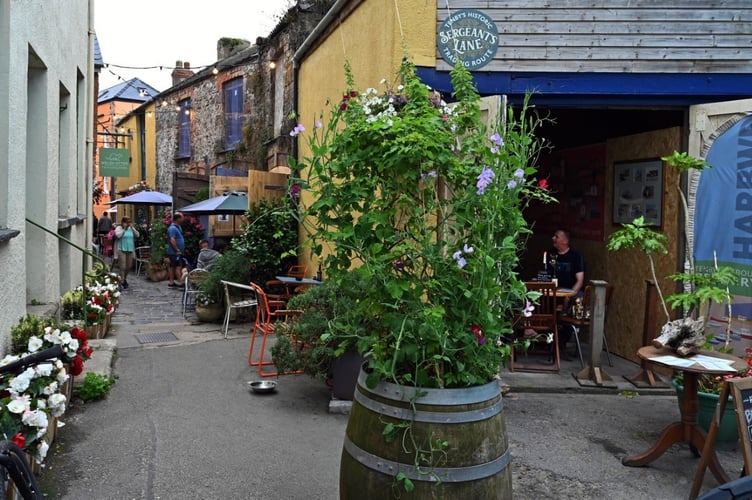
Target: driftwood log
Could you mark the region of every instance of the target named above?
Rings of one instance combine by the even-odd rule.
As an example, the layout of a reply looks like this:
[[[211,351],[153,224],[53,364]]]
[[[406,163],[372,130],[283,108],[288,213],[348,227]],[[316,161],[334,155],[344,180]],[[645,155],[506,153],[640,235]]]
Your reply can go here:
[[[658,348],[663,347],[668,347],[675,350],[677,355],[684,357],[699,351],[705,343],[704,326],[704,322],[703,318],[696,319],[688,318],[682,318],[666,323],[661,330],[661,335],[653,340],[653,345]]]

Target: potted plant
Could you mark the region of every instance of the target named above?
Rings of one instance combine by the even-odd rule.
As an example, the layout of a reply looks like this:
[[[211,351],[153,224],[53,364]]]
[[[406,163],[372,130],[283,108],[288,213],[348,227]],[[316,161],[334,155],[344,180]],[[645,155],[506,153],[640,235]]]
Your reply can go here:
[[[510,109],[504,122],[484,123],[471,74],[460,65],[451,72],[456,106],[450,106],[418,79],[413,64],[405,58],[393,83],[382,81],[383,90],[356,91],[352,72],[345,66],[348,88],[323,125],[323,115],[309,128],[308,156],[292,163],[291,193],[301,188],[311,191],[312,202],[300,204],[315,252],[322,259],[328,280],[339,283],[354,265],[366,286],[351,315],[359,321],[337,327],[331,338],[354,343],[368,361],[358,381],[341,462],[340,495],[354,496],[364,483],[369,485],[371,495],[388,497],[404,489],[421,498],[433,495],[458,498],[511,496],[511,471],[504,467],[463,483],[444,483],[434,470],[462,463],[496,462],[507,452],[503,413],[494,410],[501,397],[497,378],[502,361],[509,357],[512,313],[526,302],[526,288],[517,275],[518,253],[529,230],[521,212],[530,196],[549,197],[535,178],[534,160],[542,144],[532,134],[539,120],[528,113],[527,100],[518,113]],[[488,409],[487,418],[470,426],[430,426],[414,417],[434,405],[447,407],[446,421],[462,417],[469,406]],[[394,473],[371,471],[353,457],[362,451],[394,463]],[[383,428],[383,439],[373,439],[373,425]],[[299,136],[307,129],[299,123],[290,135]],[[393,414],[381,414],[372,407],[382,407]],[[361,401],[378,399],[380,404],[366,405]]]
[[[713,349],[728,352],[731,333],[731,296],[729,287],[737,280],[734,270],[728,267],[716,267],[712,271],[704,273],[695,272],[692,248],[687,246],[684,265],[685,272],[672,274],[668,277],[682,285],[682,291],[665,297],[661,290],[656,275],[653,254],[666,254],[667,250],[664,244],[666,237],[650,228],[640,216],[630,224],[626,224],[619,230],[613,233],[608,243],[608,248],[615,251],[624,248],[638,248],[646,254],[649,260],[651,273],[666,320],[660,335],[652,342],[656,347],[667,346],[673,348],[679,356],[686,356],[695,352],[700,348]],[[725,377],[705,375],[699,376],[698,385],[699,410],[698,422],[707,431],[711,422],[724,379],[736,376],[746,377],[751,375],[749,369],[739,373]],[[714,302],[728,308],[725,342],[717,348],[711,341],[713,335],[706,335],[705,330],[710,315],[710,305]],[[718,441],[720,447],[736,445],[737,437],[736,420],[734,415],[733,404],[729,404],[722,420]],[[670,156],[661,158],[670,166],[684,172],[690,169],[703,169],[711,167],[702,160],[693,158],[684,153],[675,152]],[[677,390],[680,406],[683,396],[682,371],[672,381]],[[683,192],[679,189],[686,221],[689,209]],[[682,312],[678,319],[672,319],[669,309]],[[748,364],[752,361],[748,350],[744,356]]]
[[[289,300],[287,309],[304,311],[293,321],[286,322],[277,329],[277,341],[271,349],[272,358],[279,373],[302,371],[315,378],[327,381],[331,384],[333,396],[338,399],[351,400],[359,371],[364,359],[356,349],[356,344],[361,335],[353,332],[349,326],[358,323],[358,317],[354,315],[358,303],[365,291],[365,285],[357,270],[344,275],[340,281],[328,280],[317,286],[311,287]]]

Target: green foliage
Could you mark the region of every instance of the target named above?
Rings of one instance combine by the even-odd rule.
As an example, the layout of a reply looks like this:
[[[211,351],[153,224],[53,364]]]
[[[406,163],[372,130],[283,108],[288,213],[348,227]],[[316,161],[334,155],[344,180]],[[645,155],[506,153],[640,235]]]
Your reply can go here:
[[[367,285],[352,315],[360,320],[344,326],[335,336],[348,342],[357,337],[359,350],[368,356],[372,375],[368,381],[388,380],[424,387],[469,387],[489,382],[496,374],[508,348],[505,335],[512,331],[510,320],[517,305],[524,302],[525,286],[517,277],[518,256],[524,235],[530,232],[521,212],[530,198],[552,199],[537,183],[534,161],[543,146],[532,134],[541,121],[530,114],[526,102],[518,112],[509,111],[505,125],[483,123],[471,74],[461,65],[451,72],[457,105],[450,107],[416,77],[414,65],[405,59],[393,85],[386,83],[384,91],[355,92],[350,67],[345,67],[349,89],[332,110],[326,126],[314,125],[308,144],[311,156],[293,165],[292,188],[310,188],[314,201],[304,208],[313,242],[313,250],[323,258],[328,279],[338,282],[355,264]],[[299,125],[292,135],[303,131]]]
[[[150,265],[165,268],[167,267],[162,264],[166,255],[167,239],[166,234],[169,223],[165,223],[163,219],[159,218],[151,222],[149,233],[149,237],[151,249],[150,256]]]
[[[209,189],[208,187],[204,187],[197,190],[197,191],[194,197],[193,202],[193,203],[197,203],[206,200],[210,198],[210,194]]]
[[[11,327],[12,353],[22,353],[27,351],[29,338],[33,336],[42,337],[44,331],[44,327],[50,324],[34,314],[28,314],[20,319],[19,322]]]
[[[78,396],[85,401],[100,399],[105,398],[109,393],[116,380],[116,377],[111,375],[104,375],[92,372],[87,372],[85,376],[83,384],[78,388]]]
[[[665,244],[667,237],[663,234],[651,229],[652,223],[646,223],[643,216],[640,216],[631,223],[624,224],[622,228],[612,234],[606,247],[612,251],[617,251],[623,248],[637,248],[648,255],[655,254],[666,254],[667,250]]]
[[[272,356],[279,371],[283,372],[301,369],[312,377],[324,380],[330,377],[334,360],[348,350],[356,350],[359,341],[368,338],[362,328],[360,318],[356,315],[358,301],[365,293],[366,284],[357,271],[344,275],[341,281],[327,280],[319,286],[311,287],[288,302],[287,309],[301,310],[304,312],[294,321],[290,321],[277,329],[278,341],[272,348]]]
[[[672,155],[663,157],[660,159],[666,162],[671,166],[677,169],[681,172],[685,172],[691,170],[703,170],[712,167],[705,161],[691,156],[686,152],[681,153],[674,151]]]
[[[708,274],[684,273],[673,274],[669,276],[672,280],[689,284],[688,291],[671,295],[666,298],[667,304],[674,309],[681,308],[688,315],[695,313],[702,316],[703,312],[701,310],[703,305],[708,305],[712,302],[719,304],[730,304],[733,299],[728,288],[738,280],[737,275],[732,267],[721,267]]]
[[[297,244],[297,222],[291,210],[283,201],[275,202],[263,201],[250,207],[245,217],[251,222],[242,225],[242,233],[232,240],[231,247],[216,261],[206,279],[198,286],[202,293],[199,299],[205,303],[220,301],[223,293],[223,287],[221,280],[231,281],[246,284],[252,281],[262,286],[276,275],[285,274],[290,266],[296,263],[295,257]]]
[[[280,274],[285,274],[290,266],[297,263],[296,259],[298,244],[298,238],[297,219],[292,209],[285,200],[271,201],[263,200],[252,205],[247,213],[248,224],[242,224],[242,234],[232,239],[232,247],[244,255],[249,261],[251,268],[250,280],[260,285]]]

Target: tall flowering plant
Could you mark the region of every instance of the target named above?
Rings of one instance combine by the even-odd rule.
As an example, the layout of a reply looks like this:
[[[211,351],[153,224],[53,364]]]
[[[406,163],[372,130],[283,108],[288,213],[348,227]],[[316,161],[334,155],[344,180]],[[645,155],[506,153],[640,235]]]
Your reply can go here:
[[[544,184],[536,180],[534,162],[543,145],[532,133],[541,121],[528,113],[527,100],[518,115],[509,110],[505,123],[484,123],[470,73],[461,66],[452,71],[455,104],[450,105],[420,81],[411,62],[402,63],[395,83],[382,81],[383,90],[356,91],[351,71],[345,67],[349,89],[334,107],[325,126],[316,119],[307,138],[311,156],[291,164],[297,174],[290,182],[312,192],[311,202],[302,197],[301,209],[314,244],[313,251],[322,256],[328,279],[339,279],[353,267],[369,283],[357,306],[358,324],[332,322],[329,336],[355,346],[366,355],[370,366],[369,385],[384,380],[423,387],[449,388],[482,385],[493,379],[510,350],[511,318],[527,304],[526,289],[517,276],[518,253],[529,230],[522,211],[531,196],[549,200]],[[299,123],[290,135],[305,136],[305,125]]]

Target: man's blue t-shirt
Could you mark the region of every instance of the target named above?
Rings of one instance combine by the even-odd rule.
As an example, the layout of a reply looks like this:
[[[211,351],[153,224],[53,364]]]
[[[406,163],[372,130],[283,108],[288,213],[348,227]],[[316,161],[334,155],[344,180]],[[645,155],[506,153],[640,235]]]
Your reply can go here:
[[[176,252],[172,246],[169,241],[174,237],[180,251],[183,252],[185,248],[184,247],[185,245],[181,227],[173,223],[169,227],[167,232],[167,236],[168,242],[166,251],[168,255],[176,255]]]

